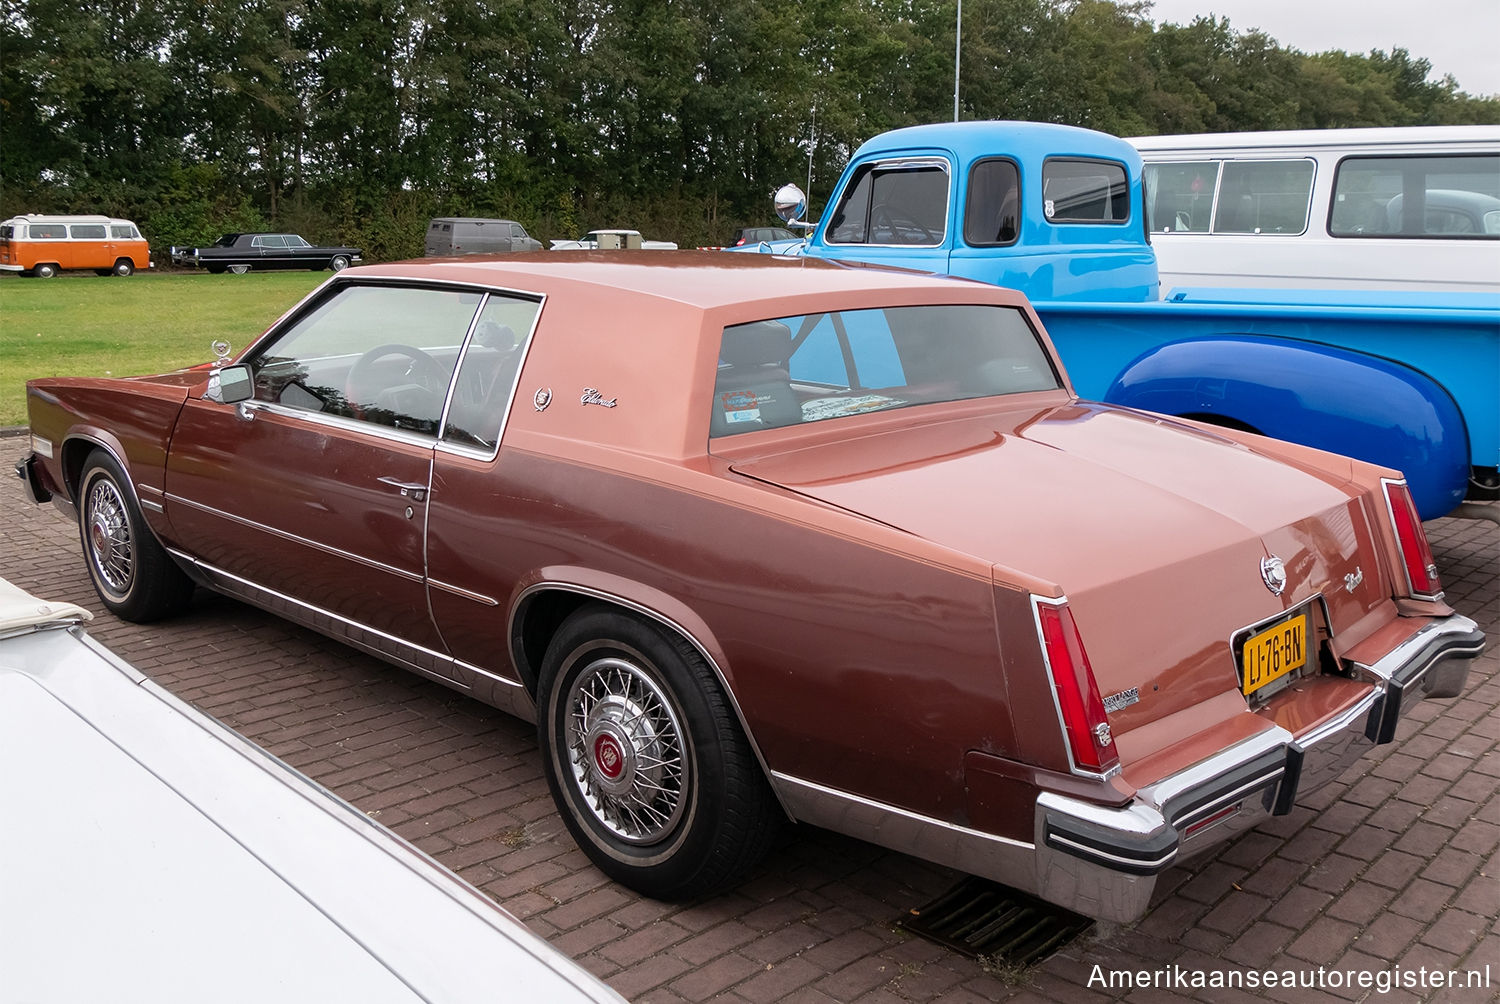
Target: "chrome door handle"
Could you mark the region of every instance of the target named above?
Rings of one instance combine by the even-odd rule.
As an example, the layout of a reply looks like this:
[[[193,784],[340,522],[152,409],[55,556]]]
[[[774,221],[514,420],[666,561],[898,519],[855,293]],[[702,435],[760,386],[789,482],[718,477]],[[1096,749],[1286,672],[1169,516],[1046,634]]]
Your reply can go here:
[[[397,489],[400,495],[416,502],[425,502],[428,492],[428,488],[426,484],[405,482],[390,476],[383,476],[377,479],[381,483]]]

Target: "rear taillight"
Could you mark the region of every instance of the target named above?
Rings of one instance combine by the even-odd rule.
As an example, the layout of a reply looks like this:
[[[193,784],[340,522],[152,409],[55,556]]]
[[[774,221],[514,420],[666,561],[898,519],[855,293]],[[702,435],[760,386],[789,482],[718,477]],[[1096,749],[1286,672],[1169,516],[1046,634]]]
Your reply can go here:
[[[1435,599],[1442,597],[1442,586],[1429,544],[1408,487],[1404,481],[1382,480],[1387,507],[1395,532],[1410,592],[1414,597]]]
[[[1119,766],[1119,761],[1104,706],[1074,619],[1066,602],[1038,598],[1033,600],[1037,624],[1058,713],[1067,741],[1073,767],[1077,770],[1104,776]]]

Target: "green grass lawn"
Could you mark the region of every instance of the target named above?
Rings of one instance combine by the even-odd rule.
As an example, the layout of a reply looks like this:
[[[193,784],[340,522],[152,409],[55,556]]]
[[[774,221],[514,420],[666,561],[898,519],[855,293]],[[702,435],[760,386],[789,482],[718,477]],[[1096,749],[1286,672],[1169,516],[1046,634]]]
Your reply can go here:
[[[290,271],[211,276],[205,273],[142,273],[126,278],[67,273],[51,279],[11,277],[0,278],[0,427],[25,425],[25,384],[28,379],[51,376],[129,376],[162,372],[213,360],[212,342],[223,338],[237,353],[282,314],[330,275],[326,272]]]

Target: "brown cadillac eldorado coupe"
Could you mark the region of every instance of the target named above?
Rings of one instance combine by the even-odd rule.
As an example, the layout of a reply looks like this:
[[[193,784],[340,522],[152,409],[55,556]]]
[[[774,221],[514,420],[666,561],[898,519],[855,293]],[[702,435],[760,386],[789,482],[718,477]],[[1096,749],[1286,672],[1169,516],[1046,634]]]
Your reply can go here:
[[[76,514],[88,567],[105,607],[143,621],[181,610],[198,584],[267,608],[534,722],[561,818],[601,870],[652,897],[691,898],[726,886],[752,866],[784,818],[820,825],[1004,882],[1095,917],[1129,920],[1145,912],[1157,877],[1173,863],[1280,813],[1392,734],[1414,701],[1459,695],[1484,636],[1449,607],[1401,475],[1285,443],[1079,400],[1025,299],[992,286],[870,268],[748,256],[579,252],[532,258],[392,264],[339,273],[231,361],[143,379],[42,379],[29,383],[31,450],[18,468],[32,495]]]

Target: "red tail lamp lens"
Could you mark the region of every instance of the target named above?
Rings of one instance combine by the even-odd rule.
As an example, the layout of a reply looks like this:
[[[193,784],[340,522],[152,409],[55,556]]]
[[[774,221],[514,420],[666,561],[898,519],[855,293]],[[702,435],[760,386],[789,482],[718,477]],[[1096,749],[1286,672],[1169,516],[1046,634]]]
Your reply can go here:
[[[1406,482],[1385,481],[1384,485],[1387,502],[1412,595],[1422,597],[1436,597],[1442,594],[1442,585],[1430,547]]]
[[[1102,700],[1071,611],[1066,604],[1038,602],[1036,610],[1054,691],[1074,765],[1079,769],[1102,774],[1119,765],[1119,760]]]

